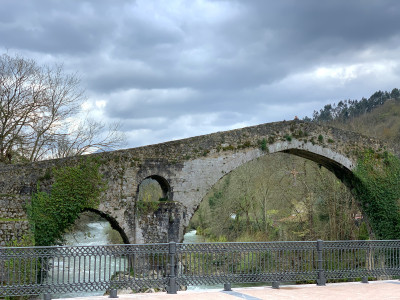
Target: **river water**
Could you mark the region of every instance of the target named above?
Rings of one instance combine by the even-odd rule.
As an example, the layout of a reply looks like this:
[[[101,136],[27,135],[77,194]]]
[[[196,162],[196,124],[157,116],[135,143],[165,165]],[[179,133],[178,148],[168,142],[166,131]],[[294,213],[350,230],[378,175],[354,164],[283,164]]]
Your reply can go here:
[[[74,231],[73,233],[67,233],[64,237],[65,241],[64,246],[86,246],[105,245],[110,244],[109,238],[107,234],[110,230],[110,224],[106,221],[95,221],[84,224],[83,230]],[[54,298],[86,297],[87,296],[99,296],[104,294],[104,291],[84,292],[69,293],[53,295]],[[191,243],[204,242],[205,240],[202,236],[196,235],[196,230],[188,231],[184,236],[183,243]],[[197,287],[188,287],[188,289],[201,289],[210,288],[210,286],[201,286]]]
[[[205,238],[202,236],[196,234],[196,230],[192,230],[188,232],[184,235],[183,243],[200,243],[205,242]]]
[[[110,224],[106,221],[97,221],[91,222],[85,224],[83,231],[76,231],[73,233],[69,233],[64,236],[65,240],[65,245],[84,246],[89,245],[105,245],[110,244],[107,234],[109,232]],[[99,296],[104,294],[104,291],[99,291],[95,292],[87,292],[69,293],[54,295],[53,294],[53,298],[85,297],[90,296]],[[183,243],[198,243],[205,242],[205,238],[196,234],[196,230],[191,230],[184,235]],[[188,286],[187,289],[190,290],[215,289],[222,289],[224,285],[200,285],[198,286]]]
[[[110,244],[109,239],[107,235],[111,226],[108,221],[96,221],[94,222],[89,222],[83,225],[83,230],[74,231],[73,233],[67,233],[64,237],[65,241],[64,246],[86,246],[105,245]],[[52,295],[53,298],[65,298],[95,296],[99,296],[104,295],[104,291],[92,291],[90,292],[78,292]],[[55,265],[57,267],[63,263],[58,261]]]

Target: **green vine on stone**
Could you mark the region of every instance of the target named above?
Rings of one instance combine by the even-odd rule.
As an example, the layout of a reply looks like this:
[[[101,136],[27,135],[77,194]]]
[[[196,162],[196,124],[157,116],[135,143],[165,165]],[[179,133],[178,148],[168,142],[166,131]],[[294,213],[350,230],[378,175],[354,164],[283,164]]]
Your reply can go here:
[[[40,187],[38,182],[37,192],[32,195],[31,203],[27,206],[29,219],[35,239],[35,245],[40,246],[44,246],[53,245],[61,241],[64,233],[74,222],[83,210],[89,208],[97,208],[100,195],[105,188],[105,184],[99,171],[99,164],[93,159],[87,158],[82,160],[75,166],[68,166],[53,169],[54,183],[51,189],[51,193],[40,191]]]
[[[383,155],[375,152],[371,149],[363,152],[359,157],[357,166],[354,173],[357,179],[355,185],[357,195],[361,202],[364,212],[367,216],[373,231],[379,239],[400,239],[400,205],[399,201],[400,197],[400,159],[391,153],[384,152]]]
[[[159,208],[160,202],[158,201],[137,201],[136,203],[137,211],[140,216],[145,215],[147,215],[153,213]],[[161,201],[162,197],[160,200]]]
[[[259,140],[260,147],[262,151],[266,151],[267,149],[267,142],[265,138],[263,139],[260,141]]]

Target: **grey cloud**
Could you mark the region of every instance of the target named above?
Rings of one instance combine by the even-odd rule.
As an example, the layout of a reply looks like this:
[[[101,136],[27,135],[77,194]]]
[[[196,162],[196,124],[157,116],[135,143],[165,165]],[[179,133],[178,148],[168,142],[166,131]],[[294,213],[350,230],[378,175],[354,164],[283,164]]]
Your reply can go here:
[[[398,29],[399,0],[346,0],[324,1],[319,0],[245,1],[172,1],[155,3],[151,0],[133,1],[53,1],[49,0],[27,1],[3,0],[0,12],[0,47],[31,53],[45,61],[47,56],[64,63],[67,69],[80,72],[91,97],[108,100],[104,113],[106,118],[123,120],[123,128],[138,144],[140,139],[150,141],[143,136],[151,132],[154,137],[161,139],[181,137],[192,130],[194,134],[229,128],[237,124],[250,124],[283,118],[293,118],[292,114],[303,115],[312,113],[311,105],[319,102],[322,106],[329,101],[366,96],[378,89],[392,89],[400,77],[398,52],[400,47],[400,33]],[[361,64],[386,64],[385,59],[396,64],[380,79],[374,75],[375,69],[345,80],[333,76],[321,79],[308,76],[319,67],[333,68]],[[181,122],[186,128],[178,128],[177,122]],[[165,91],[172,93],[167,98]]]
[[[100,1],[89,2],[67,1],[35,1],[34,3],[29,1],[6,1],[2,6],[2,11],[7,11],[10,16],[0,21],[0,36],[2,41],[2,45],[9,48],[14,48],[39,52],[56,54],[58,53],[82,55],[84,53],[92,52],[102,46],[104,41],[110,36],[115,25],[113,18],[106,18],[109,7]],[[114,11],[111,7],[110,12]]]
[[[319,60],[333,59],[343,53],[358,50],[362,47],[366,47],[378,44],[399,33],[396,25],[400,3],[395,1],[279,1],[272,3],[268,1],[256,1],[254,5],[248,5],[248,9],[241,22],[230,27],[232,32],[227,28],[229,34],[238,46],[244,43],[258,43],[260,48],[259,53],[273,60],[287,60],[293,64],[303,66]],[[237,29],[242,25],[244,29]]]
[[[139,101],[134,97],[130,97],[119,98],[119,105],[110,105],[107,109],[107,116],[111,118],[120,118],[124,120],[147,118],[151,118],[155,116],[163,117],[169,119],[175,119],[183,115],[188,115],[220,113],[220,118],[216,125],[220,124],[224,122],[230,123],[239,121],[240,115],[247,114],[251,114],[258,102],[267,99],[259,96],[253,94],[250,98],[245,92],[236,90],[232,91],[226,90],[221,90],[217,91],[205,91],[201,93],[189,96],[181,101],[167,101],[160,103],[150,103],[147,96],[141,96]],[[157,97],[157,92],[154,92],[153,97]],[[110,103],[115,102],[111,99]]]
[[[149,77],[133,69],[123,75],[126,80],[120,79],[117,71],[111,69],[104,73],[93,78],[93,88],[101,87],[111,89],[130,86],[141,88],[156,88],[192,86],[201,89],[245,88],[271,83],[281,79],[294,71],[311,67],[322,62],[336,63],[337,59],[351,61],[357,60],[356,53],[366,47],[375,45],[397,33],[395,29],[396,15],[389,13],[372,2],[349,4],[342,2],[304,2],[282,1],[267,5],[265,1],[259,2],[255,5],[246,7],[244,14],[216,27],[208,28],[205,24],[200,28],[191,28],[192,31],[185,33],[179,30],[166,32],[154,26],[145,31],[142,24],[136,22],[138,30],[131,29],[120,46],[115,49],[116,57],[131,58],[145,61],[149,67],[154,69],[156,74]],[[190,69],[191,62],[182,62],[180,55],[183,49],[191,48],[210,48],[215,50],[211,59],[205,60],[203,65]],[[196,45],[186,45],[185,41],[194,36],[200,36]],[[209,29],[208,37],[203,37],[203,31]],[[146,31],[146,41],[140,41]],[[391,2],[395,9],[399,7],[395,2]],[[185,72],[186,67],[192,72]],[[177,64],[184,64],[180,68]]]

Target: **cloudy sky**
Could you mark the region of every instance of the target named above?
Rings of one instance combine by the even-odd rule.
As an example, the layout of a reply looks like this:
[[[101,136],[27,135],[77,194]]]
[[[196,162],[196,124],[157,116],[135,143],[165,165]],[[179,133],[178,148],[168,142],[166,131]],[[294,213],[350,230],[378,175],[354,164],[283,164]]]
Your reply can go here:
[[[32,58],[43,64],[63,63],[66,71],[79,73],[88,98],[83,106],[93,117],[107,122],[120,121],[127,136],[127,147],[132,147],[269,122],[293,119],[296,115],[302,118],[330,103],[345,99],[358,99],[369,96],[377,90],[391,90],[395,87],[400,88],[400,1],[396,0],[270,0],[113,0],[67,0],[0,0],[0,51]]]

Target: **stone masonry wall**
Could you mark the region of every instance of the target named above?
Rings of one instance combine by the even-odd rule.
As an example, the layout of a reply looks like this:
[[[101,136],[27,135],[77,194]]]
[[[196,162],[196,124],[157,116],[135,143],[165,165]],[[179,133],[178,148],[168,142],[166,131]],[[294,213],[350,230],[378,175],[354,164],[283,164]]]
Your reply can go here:
[[[18,201],[14,195],[0,194],[0,216],[4,216],[0,218],[0,246],[4,246],[14,240],[18,241],[22,239],[24,234],[28,231],[29,227],[24,207],[22,201]]]

